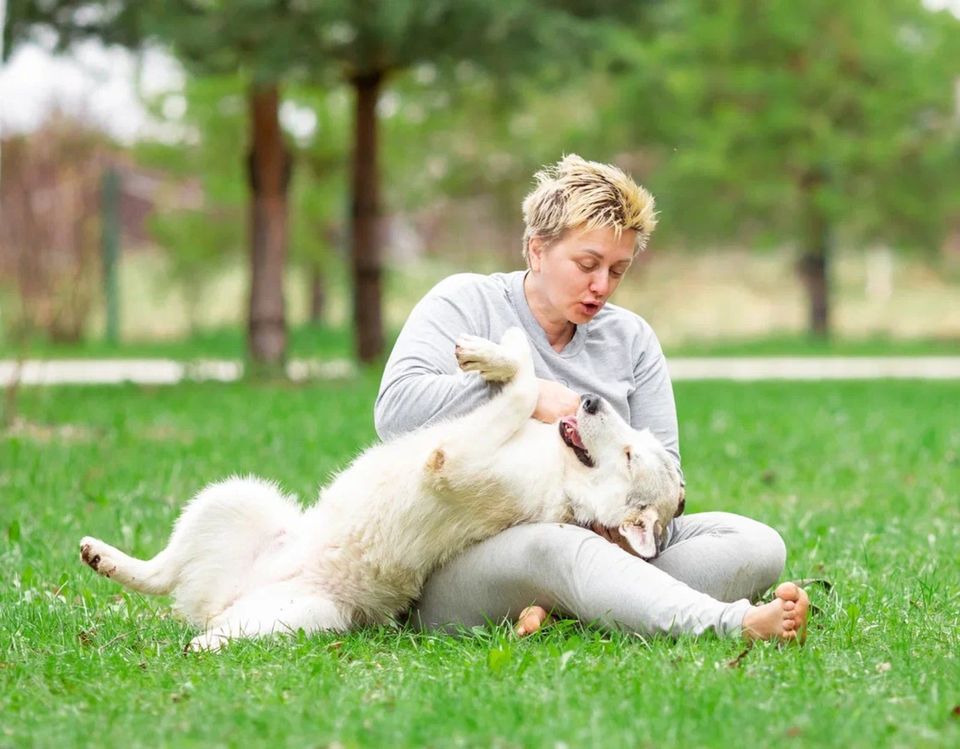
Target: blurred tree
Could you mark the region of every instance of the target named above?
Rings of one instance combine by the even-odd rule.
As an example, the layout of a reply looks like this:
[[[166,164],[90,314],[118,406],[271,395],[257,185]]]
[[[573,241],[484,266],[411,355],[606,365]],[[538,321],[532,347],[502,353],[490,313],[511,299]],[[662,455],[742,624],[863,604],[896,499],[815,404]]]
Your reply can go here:
[[[641,4],[620,0],[552,0],[501,3],[491,0],[321,0],[328,22],[320,34],[323,53],[337,62],[343,79],[353,88],[355,99],[355,125],[351,185],[351,223],[350,232],[357,353],[361,361],[371,361],[382,353],[383,342],[380,240],[377,223],[381,212],[377,105],[388,78],[415,65],[432,64],[441,70],[472,63],[505,83],[549,66],[558,72],[577,68],[589,55],[589,41],[597,39],[591,21],[613,18],[622,23],[636,20]]]
[[[335,2],[324,1],[330,21],[322,31],[323,52],[338,63],[342,79],[350,85],[354,93],[354,127],[351,172],[350,236],[354,315],[357,353],[361,361],[370,361],[381,355],[383,349],[381,237],[379,231],[381,208],[378,121],[377,108],[384,85],[390,76],[419,62],[442,60],[446,62],[479,57],[483,48],[479,41],[488,37],[495,44],[514,31],[514,12],[509,9],[503,11],[487,0],[339,0]]]
[[[332,277],[343,265],[342,255],[346,253],[346,236],[348,196],[344,188],[349,166],[349,149],[352,112],[347,92],[341,87],[330,89],[306,85],[289,87],[286,97],[291,106],[296,107],[299,116],[308,120],[305,132],[296,139],[296,158],[302,166],[295,175],[292,257],[305,271],[309,286],[309,320],[316,325],[324,321],[328,305],[328,288]]]
[[[133,152],[139,162],[183,179],[196,178],[200,180],[205,198],[218,209],[243,206],[248,198],[245,163],[237,157],[238,144],[244,142],[248,123],[245,76],[238,74],[186,76],[182,87],[158,92],[141,98],[151,117],[162,126],[162,138],[142,139],[133,145]],[[242,232],[238,231],[235,239],[242,240]]]
[[[4,323],[15,339],[26,339],[40,332],[55,341],[78,341],[84,334],[97,297],[100,244],[101,177],[104,169],[119,162],[117,150],[102,133],[68,116],[53,115],[34,133],[6,138],[1,145],[4,153],[3,178],[0,182],[0,288],[9,285],[16,289],[14,308],[5,310]]]
[[[492,80],[506,84],[534,70],[552,69],[555,80],[581,66],[600,37],[594,32],[593,21],[607,19],[630,25],[637,20],[640,4],[626,0],[527,0],[506,4],[486,0],[307,0],[294,4],[273,0],[218,0],[202,3],[191,0],[142,0],[136,3],[75,3],[62,0],[18,0],[15,38],[42,24],[57,31],[61,46],[88,35],[134,47],[154,38],[169,45],[195,72],[242,71],[249,79],[251,222],[252,289],[250,315],[250,343],[254,361],[275,362],[281,359],[285,343],[281,276],[287,237],[287,195],[292,159],[281,134],[278,115],[280,82],[300,78],[322,83],[332,63],[355,93],[350,231],[356,337],[359,357],[366,362],[382,353],[380,240],[377,233],[380,199],[377,105],[385,82],[397,72],[426,61],[446,70],[469,62],[488,72]]]
[[[230,247],[235,246],[238,238],[235,218],[230,211],[220,212],[208,208],[204,210],[177,210],[152,215],[147,222],[151,236],[158,244],[166,249],[169,260],[168,272],[182,290],[191,329],[195,331],[195,325],[205,301],[204,292],[209,281],[223,269],[223,260]]]
[[[648,172],[634,156],[636,144],[629,129],[611,118],[608,103],[620,93],[608,72],[583,60],[573,69],[544,68],[507,80],[477,66],[464,64],[446,70],[424,64],[397,78],[385,98],[384,133],[388,199],[392,207],[410,210],[431,205],[426,227],[431,243],[451,254],[494,253],[496,265],[521,264],[521,200],[530,187],[534,171],[572,151],[592,159],[616,162],[643,180]]]
[[[286,349],[286,325],[283,283],[288,233],[288,188],[293,164],[279,123],[280,82],[311,69],[316,79],[324,61],[313,53],[313,30],[323,25],[312,3],[292,5],[278,0],[217,0],[208,3],[191,0],[140,0],[136,2],[72,2],[68,0],[12,0],[6,37],[10,47],[42,30],[55,36],[57,48],[63,49],[79,39],[95,37],[108,44],[117,43],[134,49],[155,41],[169,46],[191,71],[202,73],[240,73],[246,81],[246,103],[248,128],[246,165],[249,190],[249,234],[251,265],[251,287],[248,326],[248,342],[251,361],[260,368],[274,369],[282,365]]]
[[[144,140],[134,144],[133,151],[137,162],[157,169],[183,180],[197,180],[201,189],[198,203],[186,209],[159,212],[151,216],[148,225],[150,237],[166,252],[168,279],[182,289],[191,328],[201,316],[206,285],[244,249],[244,207],[248,199],[243,165],[237,158],[237,144],[243,142],[246,128],[245,83],[240,75],[214,76],[188,76],[181,90],[164,91],[142,100],[153,118],[164,125],[169,136],[166,140]]]
[[[237,143],[243,140],[247,117],[243,75],[190,75],[182,88],[153,95],[145,101],[152,115],[174,136],[173,142],[143,140],[134,147],[139,161],[178,175],[201,177],[206,205],[201,211],[185,211],[157,218],[153,223],[153,235],[170,253],[172,277],[192,294],[200,293],[208,275],[223,266],[219,261],[242,245],[241,218],[246,194],[242,164],[236,159]],[[289,260],[302,269],[309,282],[310,320],[319,323],[324,316],[327,279],[343,262],[334,249],[341,245],[345,217],[342,185],[345,177],[350,113],[345,90],[339,88],[332,91],[295,83],[286,87],[280,111],[292,157],[298,164],[290,186],[290,223]],[[210,225],[201,231],[199,216],[205,216]],[[200,237],[210,241],[197,244]]]
[[[249,217],[251,272],[248,342],[251,361],[260,368],[275,369],[281,365],[286,355],[286,311],[283,289],[289,230],[288,196],[293,160],[280,124],[281,82],[323,67],[323,59],[312,53],[311,30],[321,21],[310,3],[291,4],[277,0],[218,0],[200,3],[193,0],[141,0],[137,5],[142,32],[169,45],[191,71],[202,74],[239,74],[246,83],[246,106],[248,127],[246,168],[250,196]]]
[[[931,13],[917,0],[892,0],[865,8],[860,3],[825,0],[791,3],[774,0],[685,0],[659,6],[655,42],[642,46],[626,32],[610,47],[612,61],[631,70],[616,108],[619,120],[633,123],[635,139],[661,144],[661,162],[655,185],[662,210],[683,216],[683,233],[720,240],[750,237],[772,242],[794,241],[801,247],[798,268],[808,291],[810,331],[824,337],[829,331],[829,269],[831,249],[838,235],[849,241],[934,246],[945,228],[945,217],[956,197],[960,170],[955,85],[960,68],[958,20],[947,13]]]

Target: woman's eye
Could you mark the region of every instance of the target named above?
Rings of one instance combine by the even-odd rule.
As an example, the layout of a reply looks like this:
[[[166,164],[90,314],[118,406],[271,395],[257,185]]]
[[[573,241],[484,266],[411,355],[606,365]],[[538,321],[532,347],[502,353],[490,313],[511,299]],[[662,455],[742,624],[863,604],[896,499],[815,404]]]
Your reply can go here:
[[[581,271],[588,273],[592,272],[596,270],[596,266],[592,266],[581,264],[577,264]]]

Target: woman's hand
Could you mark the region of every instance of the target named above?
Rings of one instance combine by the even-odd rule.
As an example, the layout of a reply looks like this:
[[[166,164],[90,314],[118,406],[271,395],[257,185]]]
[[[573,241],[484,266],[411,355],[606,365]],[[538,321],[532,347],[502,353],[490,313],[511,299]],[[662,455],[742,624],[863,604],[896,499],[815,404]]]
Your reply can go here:
[[[553,423],[565,416],[574,415],[579,408],[580,396],[565,386],[555,382],[538,378],[539,388],[539,394],[537,404],[532,416],[536,419],[546,423]]]

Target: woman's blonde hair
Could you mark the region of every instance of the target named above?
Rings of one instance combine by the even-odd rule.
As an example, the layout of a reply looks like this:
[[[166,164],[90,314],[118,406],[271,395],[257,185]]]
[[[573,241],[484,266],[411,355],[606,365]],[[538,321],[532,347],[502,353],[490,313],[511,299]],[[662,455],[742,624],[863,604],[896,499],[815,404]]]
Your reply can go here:
[[[590,230],[602,227],[611,227],[618,238],[624,229],[636,230],[635,253],[643,250],[657,222],[654,197],[616,166],[586,160],[575,154],[569,154],[557,163],[543,168],[535,174],[536,186],[523,200],[523,214],[525,225],[523,241],[523,257],[528,260],[529,239],[537,235],[549,244],[557,240],[569,229],[580,227]]]

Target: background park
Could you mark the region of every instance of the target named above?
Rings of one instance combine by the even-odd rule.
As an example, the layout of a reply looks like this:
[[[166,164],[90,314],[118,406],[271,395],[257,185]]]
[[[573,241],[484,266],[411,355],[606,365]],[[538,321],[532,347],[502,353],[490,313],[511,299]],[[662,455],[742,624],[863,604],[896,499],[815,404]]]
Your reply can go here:
[[[949,2],[533,0],[280,0],[0,1],[0,388],[0,745],[541,746],[685,746],[768,745],[945,747],[960,745],[960,7]],[[162,548],[181,503],[211,479],[256,471],[311,502],[320,483],[375,439],[371,410],[386,354],[411,307],[440,277],[522,268],[520,202],[536,169],[567,152],[622,166],[656,195],[660,226],[613,299],[651,321],[674,369],[689,512],[721,509],[754,517],[779,530],[788,544],[787,579],[808,579],[816,612],[803,649],[704,638],[654,639],[565,621],[521,641],[496,624],[454,637],[393,628],[241,644],[213,657],[181,655],[193,632],[170,614],[169,601],[128,594],[79,565],[76,541],[92,532],[146,557]],[[118,69],[135,94],[123,111],[99,106]],[[71,374],[93,364],[121,374],[119,384],[70,384]],[[146,360],[174,372],[170,383],[128,367]],[[788,368],[787,378],[759,374],[772,361]],[[65,360],[68,383],[49,384]]]

